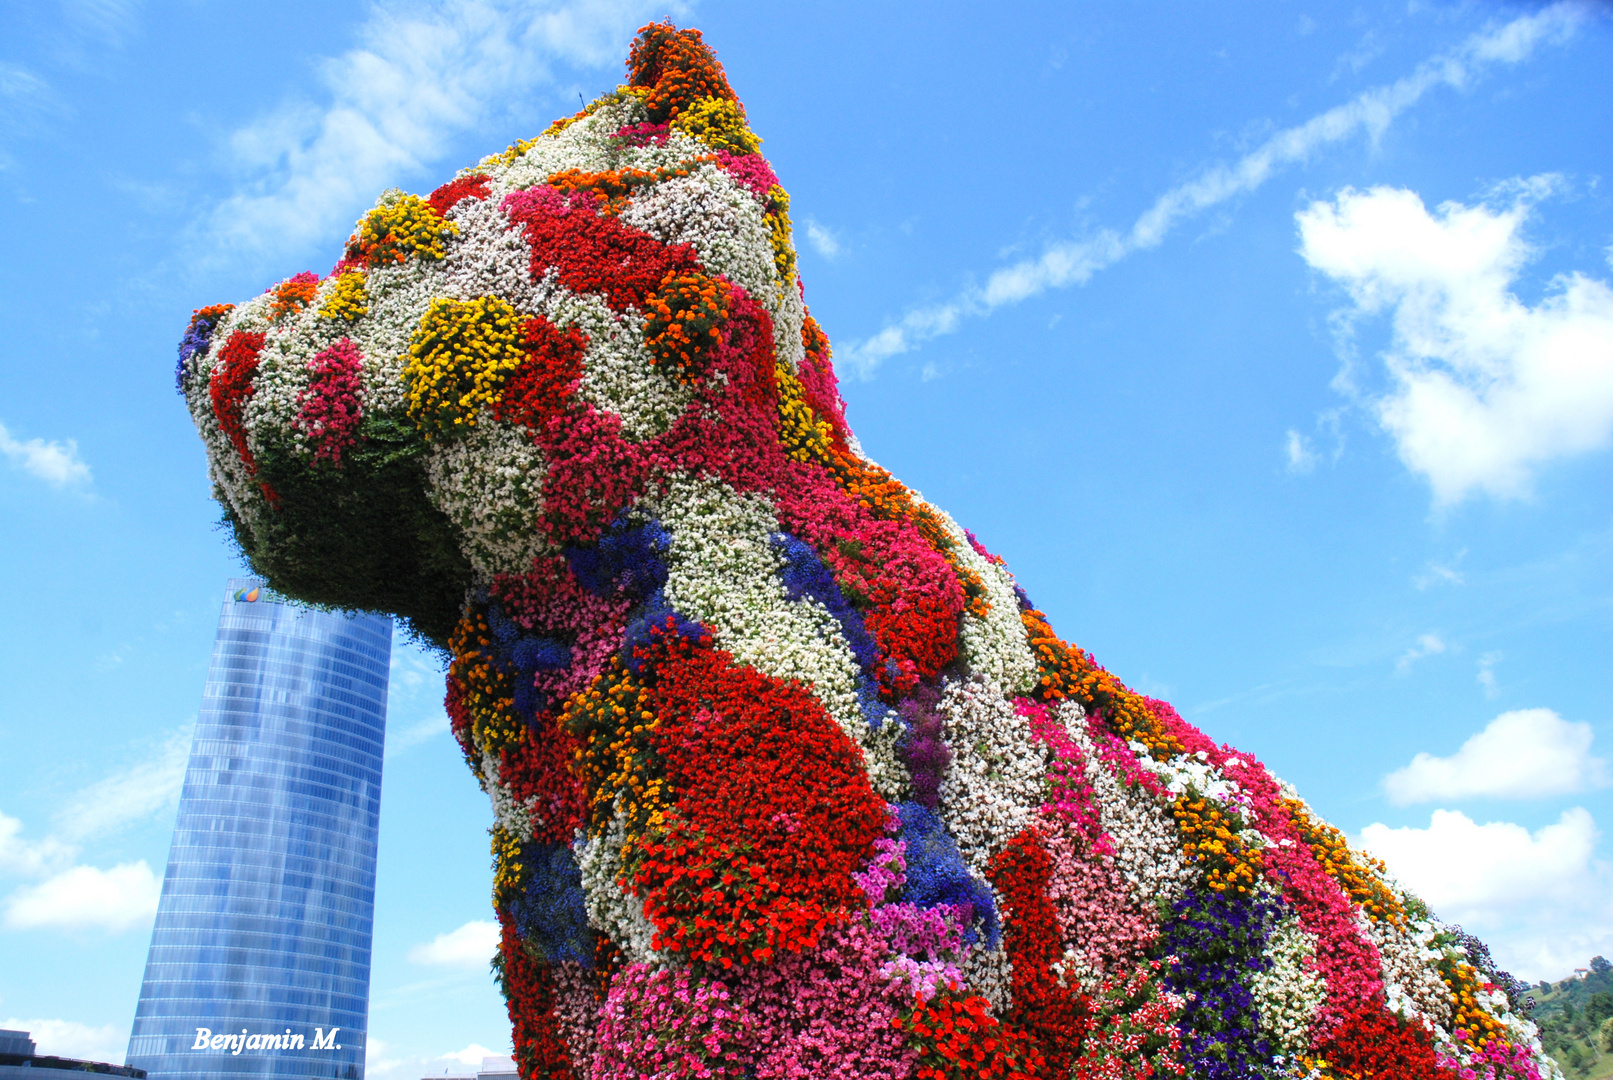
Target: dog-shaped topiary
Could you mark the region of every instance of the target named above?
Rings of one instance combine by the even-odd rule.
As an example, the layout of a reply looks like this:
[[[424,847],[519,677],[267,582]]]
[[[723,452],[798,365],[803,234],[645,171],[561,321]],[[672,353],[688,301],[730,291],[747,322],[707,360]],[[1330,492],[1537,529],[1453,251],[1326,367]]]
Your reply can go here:
[[[391,612],[450,656],[446,705],[458,743],[493,803],[500,974],[522,1077],[1434,1077],[1536,1077],[1551,1071],[1515,994],[1479,943],[1439,923],[1253,759],[1211,742],[1164,703],[1138,695],[1050,629],[998,557],[864,455],[846,423],[825,335],[804,308],[785,195],[701,34],[655,24],[633,42],[628,84],[422,197],[389,191],[362,220],[330,275],[299,274],[246,304],[198,310],[181,344],[178,383],[208,449],[216,495],[251,565],[284,594],[323,604]]]

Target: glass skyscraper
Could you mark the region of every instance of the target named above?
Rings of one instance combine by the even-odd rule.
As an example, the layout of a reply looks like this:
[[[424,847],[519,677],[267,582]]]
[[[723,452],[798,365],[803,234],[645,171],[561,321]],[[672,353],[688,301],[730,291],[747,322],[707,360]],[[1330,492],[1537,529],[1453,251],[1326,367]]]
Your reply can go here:
[[[178,809],[178,816],[127,1057],[153,1079],[241,1076],[362,1080],[364,1072],[379,804],[392,625],[387,617],[320,612],[281,601],[255,581],[235,579],[224,603]]]

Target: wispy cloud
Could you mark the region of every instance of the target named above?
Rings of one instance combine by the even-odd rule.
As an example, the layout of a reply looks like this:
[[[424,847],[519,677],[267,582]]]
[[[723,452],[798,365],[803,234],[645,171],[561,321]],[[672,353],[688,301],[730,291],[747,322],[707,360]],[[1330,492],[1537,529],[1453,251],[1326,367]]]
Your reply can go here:
[[[1413,584],[1420,592],[1432,587],[1446,585],[1465,585],[1465,576],[1457,567],[1468,552],[1464,547],[1451,559],[1446,562],[1430,560],[1424,570],[1412,578]]]
[[[5,145],[10,137],[31,134],[39,130],[43,122],[51,117],[64,115],[67,110],[60,97],[46,81],[27,68],[0,60],[0,171],[8,168],[12,162]]]
[[[437,936],[432,941],[414,946],[408,954],[410,960],[415,963],[462,968],[469,970],[484,971],[498,948],[500,931],[497,924],[489,921],[479,920],[469,922],[454,930]]]
[[[1285,452],[1288,472],[1296,474],[1307,474],[1314,470],[1319,455],[1310,447],[1308,439],[1295,430],[1289,429],[1287,433]]]
[[[418,174],[442,157],[454,136],[485,121],[515,100],[530,105],[538,88],[555,82],[555,65],[597,67],[621,62],[628,39],[644,17],[685,10],[683,3],[651,3],[647,0],[446,0],[401,12],[375,7],[359,31],[356,47],[320,65],[321,99],[290,104],[231,134],[230,152],[245,178],[238,191],[211,212],[202,231],[209,255],[223,250],[295,250],[342,228],[386,186]]]
[[[1408,649],[1399,659],[1396,666],[1398,672],[1404,674],[1415,662],[1430,656],[1442,654],[1447,650],[1446,644],[1438,634],[1427,633],[1419,636],[1415,644]]]
[[[1476,680],[1484,690],[1487,698],[1493,699],[1500,695],[1494,668],[1504,657],[1500,651],[1492,651],[1484,654],[1479,658]]]
[[[806,222],[806,236],[813,249],[826,259],[832,260],[838,256],[842,250],[840,242],[831,230],[809,217]]]
[[[153,815],[176,806],[183,781],[193,731],[189,726],[173,731],[153,755],[91,785],[73,796],[56,816],[57,832],[68,840],[81,841],[93,836],[102,837],[145,820]]]
[[[1102,229],[1089,236],[1053,244],[1040,255],[994,271],[983,286],[970,287],[949,302],[914,310],[868,339],[842,346],[838,353],[848,369],[866,378],[884,361],[936,337],[956,331],[966,318],[985,316],[1006,305],[1019,303],[1050,290],[1085,284],[1095,274],[1135,252],[1157,247],[1177,225],[1208,209],[1258,188],[1285,168],[1302,162],[1323,148],[1361,136],[1377,141],[1398,116],[1436,88],[1464,89],[1495,64],[1513,65],[1528,59],[1541,44],[1566,41],[1589,16],[1589,6],[1577,0],[1565,0],[1505,24],[1476,33],[1451,52],[1434,57],[1400,80],[1367,91],[1305,122],[1279,132],[1235,163],[1214,165],[1164,193],[1126,229]]]
[[[0,452],[13,466],[56,487],[87,484],[91,481],[90,467],[79,458],[76,442],[71,439],[48,442],[40,438],[21,440],[12,435],[4,424],[0,424]]]
[[[62,0],[62,8],[68,22],[80,32],[99,39],[107,45],[120,46],[135,32],[143,3],[139,0]]]
[[[448,734],[451,729],[449,721],[445,714],[439,711],[389,736],[386,742],[385,755],[389,758],[403,751],[428,741],[440,735]]]

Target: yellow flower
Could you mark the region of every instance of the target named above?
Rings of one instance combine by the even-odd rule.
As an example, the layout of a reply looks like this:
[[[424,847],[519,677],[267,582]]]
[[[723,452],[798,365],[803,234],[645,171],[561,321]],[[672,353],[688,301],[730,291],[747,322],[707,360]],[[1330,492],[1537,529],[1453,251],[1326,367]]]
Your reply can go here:
[[[671,123],[671,129],[689,134],[717,150],[725,150],[738,155],[754,154],[759,151],[761,140],[749,130],[743,108],[735,99],[705,98],[694,102],[682,111]]]
[[[409,414],[428,439],[459,428],[475,426],[478,410],[499,403],[505,382],[525,359],[522,333],[512,306],[497,297],[487,296],[468,301],[439,298],[431,303],[411,342],[403,376],[407,386]]]
[[[340,319],[352,322],[368,314],[368,299],[363,272],[356,270],[347,270],[340,275],[335,288],[320,309],[319,313],[322,318]]]

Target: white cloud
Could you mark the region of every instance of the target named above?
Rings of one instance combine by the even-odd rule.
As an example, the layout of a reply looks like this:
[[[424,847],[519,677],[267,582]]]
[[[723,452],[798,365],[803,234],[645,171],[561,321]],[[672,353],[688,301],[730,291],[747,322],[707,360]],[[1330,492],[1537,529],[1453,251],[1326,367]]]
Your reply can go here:
[[[499,947],[500,931],[497,924],[489,921],[471,921],[453,931],[439,935],[430,942],[414,946],[407,956],[412,962],[484,971]]]
[[[1480,489],[1502,498],[1527,495],[1535,469],[1554,459],[1605,447],[1613,436],[1613,288],[1576,272],[1555,278],[1548,295],[1534,308],[1521,302],[1512,290],[1517,274],[1534,252],[1521,233],[1533,203],[1557,187],[1556,177],[1542,176],[1507,184],[1505,204],[1494,207],[1446,202],[1431,214],[1414,191],[1384,187],[1361,191],[1347,189],[1334,201],[1316,201],[1297,215],[1304,259],[1349,291],[1358,317],[1389,311],[1393,323],[1392,343],[1383,358],[1394,388],[1373,404],[1381,425],[1394,438],[1404,465],[1429,479],[1438,505],[1449,505]]]
[[[1448,647],[1437,634],[1428,633],[1419,636],[1416,643],[1401,656],[1397,662],[1397,671],[1401,673],[1408,671],[1412,664],[1423,658],[1444,653]]]
[[[971,288],[946,303],[914,311],[868,340],[843,345],[837,352],[848,369],[866,378],[884,360],[911,350],[924,341],[955,331],[965,317],[987,315],[1003,305],[1018,303],[1049,290],[1084,284],[1095,274],[1136,251],[1157,247],[1176,225],[1230,199],[1257,189],[1283,168],[1302,162],[1320,149],[1363,135],[1376,142],[1395,118],[1437,87],[1464,89],[1493,64],[1517,64],[1529,58],[1539,44],[1565,42],[1589,16],[1589,5],[1577,0],[1564,0],[1510,22],[1475,33],[1450,53],[1434,57],[1397,82],[1365,91],[1347,102],[1277,134],[1231,165],[1216,165],[1166,192],[1126,230],[1104,229],[1087,238],[1054,243],[1041,256],[993,271],[983,288]]]
[[[839,241],[831,230],[808,217],[806,224],[807,239],[813,248],[826,259],[832,260],[840,254],[841,246]]]
[[[465,1065],[481,1065],[484,1059],[491,1057],[501,1057],[493,1051],[476,1043],[472,1043],[462,1050],[443,1054],[437,1060],[453,1060]]]
[[[1413,577],[1413,584],[1420,591],[1439,585],[1465,585],[1465,575],[1456,567],[1466,555],[1466,548],[1458,552],[1447,564],[1430,560],[1424,572]]]
[[[1605,785],[1608,781],[1606,761],[1589,755],[1594,735],[1590,724],[1566,722],[1551,709],[1540,708],[1503,712],[1448,758],[1418,752],[1409,765],[1385,777],[1384,787],[1390,801],[1398,805],[1475,797],[1536,798],[1574,794]]]
[[[0,451],[13,465],[50,484],[59,487],[90,482],[91,476],[90,469],[78,456],[76,442],[72,440],[46,442],[38,437],[24,441],[15,438],[4,425],[0,423]]]
[[[1444,921],[1458,923],[1484,938],[1502,966],[1527,979],[1559,978],[1589,955],[1605,951],[1613,940],[1613,888],[1606,868],[1592,860],[1599,833],[1589,812],[1577,807],[1563,812],[1558,821],[1532,832],[1518,824],[1503,822],[1477,823],[1458,811],[1435,810],[1427,828],[1394,828],[1381,824],[1368,825],[1358,837],[1362,847],[1384,861],[1400,882],[1422,897]]]
[[[397,1047],[376,1038],[372,1034],[366,1045],[366,1075],[381,1080],[409,1080],[422,1076],[473,1077],[486,1064],[514,1069],[509,1046],[501,1053],[474,1042],[459,1050],[437,1055],[413,1056],[400,1052]]]
[[[385,753],[389,757],[451,731],[451,726],[445,712],[439,712],[403,729],[387,739]]]
[[[1318,456],[1310,447],[1307,439],[1295,430],[1291,429],[1287,433],[1285,450],[1288,472],[1296,474],[1306,474],[1313,470],[1318,461]]]
[[[1478,663],[1479,668],[1476,679],[1485,692],[1487,698],[1495,699],[1499,693],[1494,667],[1504,658],[1503,653],[1496,651],[1492,651],[1481,656]]]
[[[36,1044],[38,1054],[82,1059],[113,1064],[123,1063],[127,1047],[129,1029],[115,1025],[94,1026],[71,1020],[11,1017],[0,1021],[0,1029],[28,1031]]]
[[[249,182],[213,211],[206,229],[212,243],[247,249],[293,249],[345,227],[386,186],[421,170],[444,154],[453,138],[515,101],[530,107],[538,87],[552,82],[554,62],[594,67],[622,62],[629,37],[646,16],[682,11],[685,5],[634,0],[444,0],[429,6],[394,12],[376,5],[359,31],[359,46],[322,64],[323,101],[292,104],[232,133],[229,147]]]
[[[160,883],[145,860],[121,864],[107,870],[85,865],[75,866],[38,884],[17,890],[7,899],[3,925],[12,930],[43,928],[76,929],[96,928],[116,933],[138,926],[154,917],[160,893]]]
[[[403,1059],[387,1056],[391,1046],[382,1040],[369,1035],[366,1039],[365,1055],[366,1075],[372,1077],[382,1077],[392,1072],[403,1063]]]
[[[82,790],[57,813],[57,830],[69,839],[81,840],[91,836],[104,836],[176,806],[183,781],[191,739],[189,727],[173,732],[153,756]]]
[[[0,812],[0,871],[30,877],[37,877],[49,873],[71,861],[77,849],[52,837],[39,841],[28,841],[21,838],[22,821]]]

